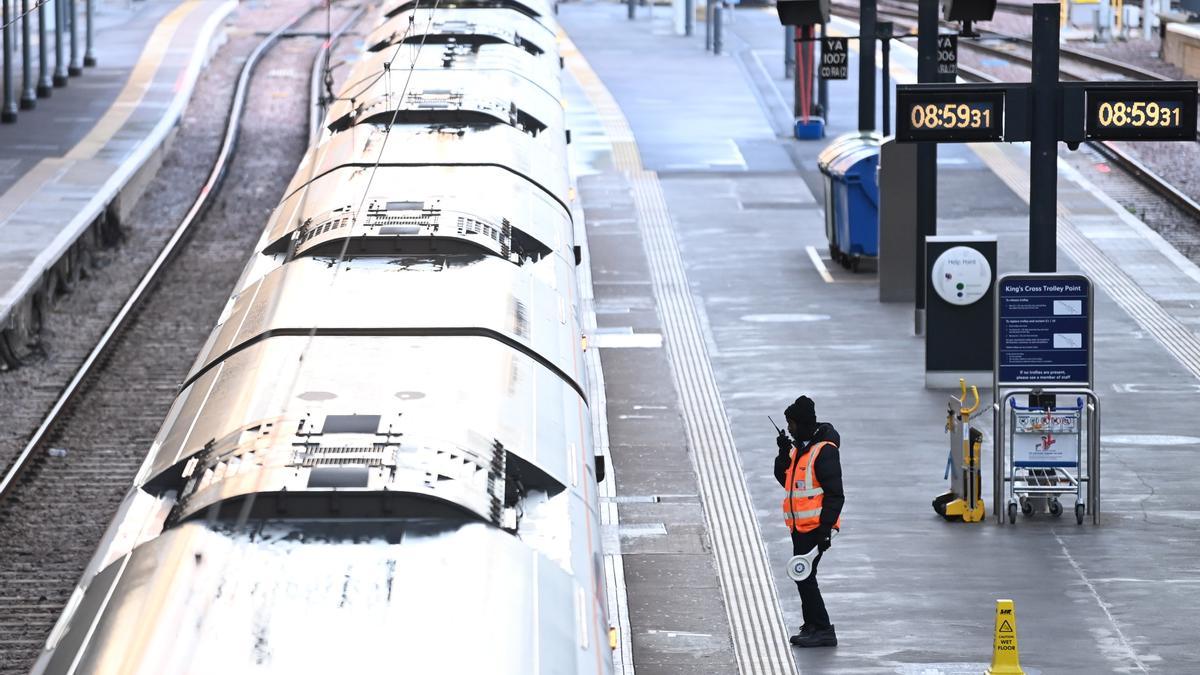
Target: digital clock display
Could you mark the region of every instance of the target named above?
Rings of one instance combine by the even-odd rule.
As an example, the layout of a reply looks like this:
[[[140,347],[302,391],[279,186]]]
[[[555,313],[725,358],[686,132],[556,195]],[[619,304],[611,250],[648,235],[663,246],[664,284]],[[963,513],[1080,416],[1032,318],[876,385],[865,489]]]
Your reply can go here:
[[[1003,126],[1004,92],[1000,91],[971,91],[958,85],[954,91],[939,91],[897,90],[896,135],[898,141],[958,142],[997,141],[1002,140]]]
[[[916,104],[912,105],[910,111],[910,120],[913,130],[952,130],[989,128],[993,125],[994,107],[991,103],[945,103],[941,104],[931,103],[926,105]]]
[[[1087,113],[1086,122],[1086,134],[1089,139],[1102,140],[1196,140],[1196,91],[1193,87],[1174,90],[1088,90],[1086,96]]]

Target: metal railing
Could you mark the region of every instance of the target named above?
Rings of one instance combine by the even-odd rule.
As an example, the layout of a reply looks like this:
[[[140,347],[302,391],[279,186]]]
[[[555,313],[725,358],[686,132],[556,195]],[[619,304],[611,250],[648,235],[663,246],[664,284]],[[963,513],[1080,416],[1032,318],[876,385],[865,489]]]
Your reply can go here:
[[[79,49],[79,10],[76,0],[0,0],[2,6],[0,67],[3,75],[3,103],[0,107],[0,123],[15,123],[18,118],[18,110],[34,110],[38,98],[49,98],[54,87],[66,87],[69,77],[82,75],[84,67],[95,66],[93,20],[95,0],[84,0],[84,50]],[[54,55],[52,66],[49,47],[48,6],[53,9]],[[14,74],[18,51],[18,33],[22,83],[18,98]],[[34,23],[37,37],[37,73],[34,72]]]

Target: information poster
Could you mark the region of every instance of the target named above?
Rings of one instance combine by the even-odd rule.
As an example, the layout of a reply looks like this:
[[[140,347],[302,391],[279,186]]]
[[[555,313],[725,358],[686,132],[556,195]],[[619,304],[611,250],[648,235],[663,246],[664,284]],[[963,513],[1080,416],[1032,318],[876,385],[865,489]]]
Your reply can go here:
[[[1007,275],[1001,279],[997,296],[997,354],[998,380],[1002,385],[1043,386],[1091,385],[1091,286],[1089,278],[1077,275]]]

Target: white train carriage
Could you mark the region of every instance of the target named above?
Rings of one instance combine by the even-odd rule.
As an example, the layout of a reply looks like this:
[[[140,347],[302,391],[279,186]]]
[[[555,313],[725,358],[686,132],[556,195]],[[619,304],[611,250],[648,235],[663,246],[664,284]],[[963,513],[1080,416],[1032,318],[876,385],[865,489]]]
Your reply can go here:
[[[35,673],[402,672],[611,674],[596,488],[604,469],[592,452],[573,265],[579,263],[569,205],[571,197],[552,8],[534,0],[458,0],[442,4],[421,35],[436,36],[413,60],[385,72],[386,54],[367,52],[345,89],[354,95],[332,106],[319,142],[306,156],[166,420],[128,496],[35,667]],[[422,11],[413,1],[392,6],[390,20],[417,26]],[[411,41],[386,20],[367,45]]]

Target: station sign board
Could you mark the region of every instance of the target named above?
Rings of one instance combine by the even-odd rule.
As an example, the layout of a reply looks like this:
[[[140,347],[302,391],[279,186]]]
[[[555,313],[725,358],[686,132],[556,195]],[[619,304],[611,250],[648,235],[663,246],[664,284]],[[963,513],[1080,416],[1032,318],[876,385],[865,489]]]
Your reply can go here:
[[[996,305],[995,377],[999,386],[1092,386],[1092,283],[1086,276],[1075,274],[1010,274],[1002,277],[997,284]]]
[[[958,74],[957,63],[957,35],[951,34],[939,34],[937,44],[937,75],[941,81],[954,82]]]
[[[1197,91],[1194,83],[1177,86],[1146,86],[1141,83],[1129,83],[1122,87],[1109,86],[1086,88],[1084,92],[1086,115],[1085,121],[1086,137],[1091,140],[1197,140]]]
[[[896,124],[896,141],[901,142],[977,142],[998,141],[1003,140],[1005,91],[994,87],[973,87],[969,85],[903,85],[897,87]]]
[[[840,37],[821,37],[819,76],[822,80],[848,80],[848,38]]]

